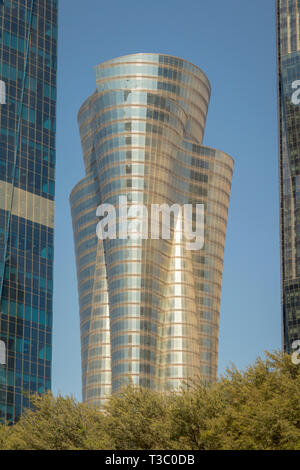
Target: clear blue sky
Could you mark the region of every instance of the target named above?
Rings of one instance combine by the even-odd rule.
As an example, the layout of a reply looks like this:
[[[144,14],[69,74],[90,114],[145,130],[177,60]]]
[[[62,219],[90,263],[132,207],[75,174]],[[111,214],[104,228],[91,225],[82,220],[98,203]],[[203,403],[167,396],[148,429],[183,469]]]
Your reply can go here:
[[[204,144],[221,149],[234,157],[235,167],[229,215],[224,267],[221,313],[219,359],[219,372],[223,373],[231,361],[242,369],[265,351],[281,348],[280,296],[280,268],[277,122],[275,14],[275,0],[111,0],[107,2],[96,0],[60,0],[57,147],[56,217],[54,307],[53,393],[72,394],[81,400],[81,375],[79,323],[77,289],[72,229],[68,199],[71,188],[84,176],[81,148],[77,124],[77,111],[82,103],[95,89],[93,66],[103,61],[126,54],[140,52],[158,52],[176,55],[197,64],[207,74],[212,86],[212,94],[207,123]]]

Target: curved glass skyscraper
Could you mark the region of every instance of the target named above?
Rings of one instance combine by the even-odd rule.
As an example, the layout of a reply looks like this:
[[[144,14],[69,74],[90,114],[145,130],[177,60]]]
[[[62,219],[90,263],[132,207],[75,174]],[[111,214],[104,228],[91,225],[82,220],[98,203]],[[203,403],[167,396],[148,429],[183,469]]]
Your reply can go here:
[[[5,419],[11,422],[17,418],[28,403],[28,398],[24,392],[43,392],[51,387],[52,307],[53,279],[53,250],[55,159],[56,80],[57,34],[57,0],[0,0],[0,420]]]
[[[217,369],[219,318],[223,260],[226,227],[233,168],[233,159],[220,151],[201,146],[210,95],[210,85],[206,76],[199,68],[184,60],[167,55],[153,54],[135,54],[108,61],[96,67],[97,89],[82,105],[78,115],[86,175],[75,187],[70,196],[76,256],[81,328],[83,400],[101,406],[107,397],[130,379],[136,384],[158,390],[177,389],[186,379],[199,376],[210,381],[216,379]],[[110,204],[116,207],[116,220],[118,229],[122,224],[120,196],[127,199],[128,204],[143,204],[148,210],[153,204],[166,205],[204,204],[205,222],[204,247],[197,251],[188,250],[173,225],[170,239],[98,239],[96,232],[97,222],[96,211],[99,204]]]
[[[280,156],[279,160],[280,174],[280,221],[281,255],[282,294],[282,321],[284,350],[291,353],[291,346],[295,340],[300,340],[300,18],[300,0],[277,0],[278,82],[279,112],[279,146]]]

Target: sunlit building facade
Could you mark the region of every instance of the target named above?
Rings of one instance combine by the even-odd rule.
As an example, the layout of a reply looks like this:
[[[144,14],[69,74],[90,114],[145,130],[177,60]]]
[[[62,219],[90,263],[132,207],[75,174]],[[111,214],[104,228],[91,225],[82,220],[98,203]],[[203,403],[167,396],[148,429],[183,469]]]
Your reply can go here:
[[[96,406],[102,406],[106,398],[128,382],[156,390],[178,389],[186,380],[198,377],[211,382],[217,378],[219,318],[225,237],[233,168],[233,159],[223,152],[203,146],[202,142],[210,94],[210,84],[204,73],[197,67],[186,61],[172,56],[156,54],[136,54],[118,58],[101,64],[95,68],[97,89],[83,104],[78,115],[86,175],[74,188],[70,196],[77,267],[81,333],[83,400]],[[128,204],[142,204],[149,209],[154,204],[180,205],[189,204],[204,204],[205,222],[205,241],[202,250],[188,250],[183,238],[179,237],[173,224],[171,239],[98,239],[96,209],[101,204],[110,204],[117,208],[116,219],[119,229],[122,224],[121,217],[120,196],[126,197]]]
[[[278,62],[278,88],[279,110],[279,162],[280,184],[280,221],[281,255],[282,299],[282,327],[283,345],[286,352],[291,352],[293,342],[300,339],[300,18],[300,0],[277,0],[277,40]]]
[[[1,0],[0,5],[0,80],[1,86],[0,123],[0,420],[15,421],[29,403],[25,392],[43,392],[51,388],[52,307],[53,273],[54,186],[55,170],[56,71],[57,45],[57,0]]]

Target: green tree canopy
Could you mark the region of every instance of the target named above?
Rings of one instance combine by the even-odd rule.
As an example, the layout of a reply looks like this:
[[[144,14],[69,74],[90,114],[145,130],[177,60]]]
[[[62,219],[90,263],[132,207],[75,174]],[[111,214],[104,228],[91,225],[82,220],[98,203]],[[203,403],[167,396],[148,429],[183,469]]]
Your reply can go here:
[[[128,386],[112,397],[104,411],[96,410],[69,397],[54,397],[51,393],[31,397],[32,409],[26,410],[18,423],[12,426],[0,425],[0,449],[114,449],[118,450],[181,449],[192,450],[229,449],[300,449],[300,365],[293,365],[290,356],[279,353],[267,353],[266,359],[259,359],[242,373],[232,366],[218,382],[210,385],[199,382],[191,382],[179,392],[161,394],[147,389]]]

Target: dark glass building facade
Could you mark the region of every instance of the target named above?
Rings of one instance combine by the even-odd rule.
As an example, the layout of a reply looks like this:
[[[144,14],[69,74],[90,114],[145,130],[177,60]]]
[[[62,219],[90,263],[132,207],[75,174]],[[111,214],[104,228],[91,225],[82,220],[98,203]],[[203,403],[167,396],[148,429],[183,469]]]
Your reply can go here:
[[[228,210],[233,170],[233,159],[225,153],[202,145],[210,93],[210,84],[205,74],[198,67],[183,59],[161,54],[135,54],[114,59],[99,65],[95,68],[97,89],[81,106],[78,117],[86,175],[74,188],[70,197],[77,267],[81,332],[83,400],[95,406],[102,406],[107,398],[129,380],[134,384],[161,391],[179,388],[187,379],[199,376],[208,381],[214,381],[217,376],[219,321],[223,260]],[[180,238],[180,230],[174,226],[171,239],[98,239],[96,233],[97,222],[96,209],[101,204],[110,204],[117,209],[117,223],[119,230],[122,223],[120,196],[126,198],[129,204],[142,204],[150,212],[152,205],[168,205],[203,204],[205,213],[204,248],[190,252]]]
[[[29,403],[23,392],[43,392],[51,387],[52,309],[53,277],[53,251],[56,102],[57,36],[57,0],[0,0],[0,75],[2,95],[5,88],[5,98],[0,105],[0,341],[2,356],[0,367],[0,419],[15,421]]]
[[[282,295],[282,331],[284,350],[291,353],[293,341],[300,339],[300,18],[300,0],[277,0],[277,41],[278,63],[278,88],[279,110],[279,162],[280,184],[280,222],[281,256]]]

